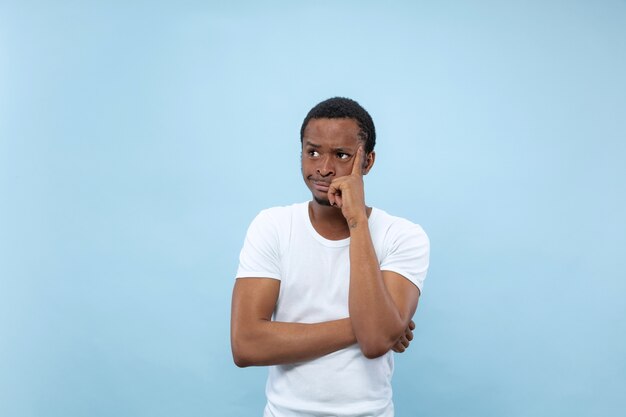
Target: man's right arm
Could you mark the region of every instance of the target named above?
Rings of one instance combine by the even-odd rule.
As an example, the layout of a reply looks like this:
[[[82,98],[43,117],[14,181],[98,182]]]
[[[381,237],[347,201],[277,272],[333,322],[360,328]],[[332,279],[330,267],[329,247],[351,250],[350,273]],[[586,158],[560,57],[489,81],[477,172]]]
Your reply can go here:
[[[233,293],[231,317],[231,345],[234,362],[238,367],[295,363],[314,359],[347,347],[357,342],[349,318],[317,323],[297,323],[279,322],[271,320],[279,294],[280,280],[266,278],[237,278]]]

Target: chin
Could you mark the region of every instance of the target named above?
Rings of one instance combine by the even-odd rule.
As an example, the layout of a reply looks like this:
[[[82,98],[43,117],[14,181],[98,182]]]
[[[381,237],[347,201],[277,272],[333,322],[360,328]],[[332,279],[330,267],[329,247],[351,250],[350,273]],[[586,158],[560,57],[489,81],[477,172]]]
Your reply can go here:
[[[319,204],[325,206],[331,206],[331,205],[328,199],[324,199],[314,196],[314,200]]]

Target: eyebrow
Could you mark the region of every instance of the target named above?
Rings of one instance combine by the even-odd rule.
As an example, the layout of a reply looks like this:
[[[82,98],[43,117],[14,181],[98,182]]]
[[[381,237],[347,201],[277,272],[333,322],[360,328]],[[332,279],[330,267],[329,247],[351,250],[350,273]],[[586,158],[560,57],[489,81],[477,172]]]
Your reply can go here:
[[[337,152],[350,153],[354,151],[352,149],[348,149],[341,147],[337,147],[339,148],[333,148],[332,150],[333,152]],[[309,146],[313,148],[317,149],[321,148],[321,145],[317,144],[314,143],[307,139],[305,145],[305,146]]]

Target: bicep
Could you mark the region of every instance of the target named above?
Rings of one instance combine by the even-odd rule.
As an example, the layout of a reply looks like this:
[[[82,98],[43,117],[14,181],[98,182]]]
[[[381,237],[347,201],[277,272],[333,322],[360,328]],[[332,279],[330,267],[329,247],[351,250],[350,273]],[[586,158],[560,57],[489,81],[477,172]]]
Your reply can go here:
[[[382,273],[384,284],[396,307],[405,326],[407,325],[415,313],[420,295],[420,291],[416,285],[402,275],[392,271],[383,270]]]

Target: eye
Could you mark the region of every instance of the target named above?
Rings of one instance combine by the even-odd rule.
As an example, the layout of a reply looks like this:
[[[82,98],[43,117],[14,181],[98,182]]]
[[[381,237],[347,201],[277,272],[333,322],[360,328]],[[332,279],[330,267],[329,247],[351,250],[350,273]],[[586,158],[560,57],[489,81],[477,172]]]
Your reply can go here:
[[[349,154],[342,152],[338,152],[337,155],[338,158],[344,160],[349,158],[350,156]]]
[[[310,157],[317,157],[319,156],[319,152],[313,149],[309,150],[307,152]]]

